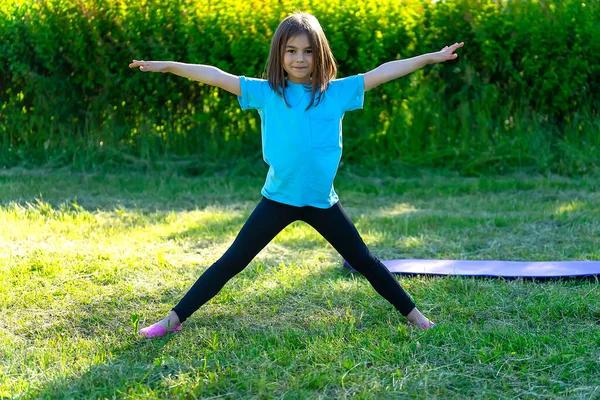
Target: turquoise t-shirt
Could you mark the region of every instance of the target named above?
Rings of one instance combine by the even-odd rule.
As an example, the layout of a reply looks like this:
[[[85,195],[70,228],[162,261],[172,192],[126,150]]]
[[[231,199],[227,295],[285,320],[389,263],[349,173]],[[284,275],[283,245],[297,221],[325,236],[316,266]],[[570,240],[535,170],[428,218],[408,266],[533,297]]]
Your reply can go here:
[[[357,75],[331,81],[318,106],[306,110],[311,98],[310,86],[288,82],[288,86],[284,92],[290,108],[284,101],[269,85],[267,80],[244,77],[240,76],[241,96],[237,96],[242,110],[257,109],[261,118],[262,142],[263,159],[270,167],[261,193],[268,199],[293,206],[312,206],[320,208],[329,208],[340,200],[332,186],[342,154],[342,121],[345,112],[362,108],[364,99],[364,75]]]

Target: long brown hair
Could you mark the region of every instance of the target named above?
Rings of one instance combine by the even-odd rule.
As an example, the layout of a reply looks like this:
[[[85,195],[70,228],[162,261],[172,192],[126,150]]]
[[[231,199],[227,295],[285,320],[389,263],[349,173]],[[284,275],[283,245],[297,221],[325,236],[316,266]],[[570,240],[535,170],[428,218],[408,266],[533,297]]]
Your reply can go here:
[[[284,95],[286,84],[286,77],[283,62],[286,46],[289,39],[302,34],[306,34],[313,52],[313,72],[311,76],[312,94],[307,110],[314,104],[316,95],[317,99],[315,106],[320,103],[322,92],[326,90],[330,81],[337,76],[337,66],[329,45],[322,28],[316,17],[310,14],[302,12],[296,12],[283,20],[276,30],[272,39],[269,56],[266,67],[266,76],[270,86],[280,96],[284,99],[285,103],[289,107]]]

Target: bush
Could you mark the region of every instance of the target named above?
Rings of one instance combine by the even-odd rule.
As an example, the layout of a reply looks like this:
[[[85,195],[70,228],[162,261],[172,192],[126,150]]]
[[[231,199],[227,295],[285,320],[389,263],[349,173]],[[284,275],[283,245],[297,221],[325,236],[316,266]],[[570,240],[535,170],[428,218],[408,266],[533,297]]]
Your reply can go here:
[[[87,166],[110,161],[125,162],[132,157],[150,161],[169,156],[195,156],[216,161],[244,157],[258,158],[260,147],[258,114],[241,112],[235,97],[219,89],[166,74],[144,74],[126,67],[133,58],[172,60],[213,65],[237,75],[261,76],[266,61],[271,37],[281,19],[297,8],[314,13],[323,26],[339,64],[340,76],[364,72],[390,60],[436,51],[454,41],[466,41],[457,61],[428,67],[366,93],[365,110],[345,116],[345,161],[369,165],[403,162],[427,166],[445,166],[471,174],[527,166],[539,171],[552,170],[564,173],[586,173],[600,165],[598,151],[600,144],[598,108],[600,88],[600,6],[599,2],[455,0],[441,1],[335,1],[321,2],[278,0],[238,2],[234,1],[131,2],[123,0],[37,0],[5,2],[0,5],[0,138],[0,159],[6,166],[21,163],[79,164]]]

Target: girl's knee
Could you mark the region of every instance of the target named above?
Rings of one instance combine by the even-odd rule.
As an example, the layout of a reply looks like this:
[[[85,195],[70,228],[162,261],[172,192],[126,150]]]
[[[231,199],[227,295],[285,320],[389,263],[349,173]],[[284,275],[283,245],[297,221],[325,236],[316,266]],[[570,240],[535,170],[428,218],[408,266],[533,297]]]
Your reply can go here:
[[[215,272],[221,274],[225,274],[233,276],[241,272],[248,264],[243,261],[226,259],[221,258],[214,263],[211,267]]]

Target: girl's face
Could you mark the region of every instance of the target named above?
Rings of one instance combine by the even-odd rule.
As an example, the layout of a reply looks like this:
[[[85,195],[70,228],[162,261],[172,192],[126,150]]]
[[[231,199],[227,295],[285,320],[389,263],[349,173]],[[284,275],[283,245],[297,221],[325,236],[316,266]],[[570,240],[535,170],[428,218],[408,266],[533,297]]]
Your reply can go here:
[[[313,52],[308,38],[306,34],[302,34],[297,36],[290,38],[286,44],[283,61],[283,69],[287,72],[289,80],[294,83],[307,84],[312,83],[310,78],[313,71]]]

